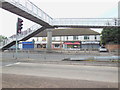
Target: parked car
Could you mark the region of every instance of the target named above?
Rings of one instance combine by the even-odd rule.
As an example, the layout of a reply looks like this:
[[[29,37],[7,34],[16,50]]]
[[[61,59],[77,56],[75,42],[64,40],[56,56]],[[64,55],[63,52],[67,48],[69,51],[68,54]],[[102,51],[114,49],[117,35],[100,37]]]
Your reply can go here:
[[[99,48],[99,52],[108,52],[108,49],[103,46]]]

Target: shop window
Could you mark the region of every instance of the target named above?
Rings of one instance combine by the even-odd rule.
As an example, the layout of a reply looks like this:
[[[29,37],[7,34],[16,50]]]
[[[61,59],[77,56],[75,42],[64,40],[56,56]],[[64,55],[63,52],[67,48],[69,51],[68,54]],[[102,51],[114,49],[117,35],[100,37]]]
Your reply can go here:
[[[37,48],[42,48],[42,45],[38,44],[37,43]]]
[[[60,45],[59,44],[55,44],[55,48],[59,48]]]
[[[46,44],[44,44],[43,43],[42,48],[46,48]]]

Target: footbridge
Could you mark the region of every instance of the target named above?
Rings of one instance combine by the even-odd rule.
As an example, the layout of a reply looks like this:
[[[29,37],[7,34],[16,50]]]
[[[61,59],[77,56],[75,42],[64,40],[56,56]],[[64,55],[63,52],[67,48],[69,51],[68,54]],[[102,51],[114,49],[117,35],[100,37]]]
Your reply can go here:
[[[112,18],[53,18],[51,17],[46,13],[34,4],[28,0],[0,0],[0,1],[2,4],[2,8],[11,12],[18,15],[30,20],[41,25],[41,26],[50,27],[80,27],[95,28],[113,27],[118,27],[118,19]],[[116,25],[115,23],[116,21]]]
[[[119,24],[120,19],[116,18],[53,18],[51,17],[46,13],[34,4],[28,0],[0,0],[1,6],[1,8],[6,10],[23,17],[36,23],[42,26],[38,27],[40,28],[36,28],[32,29],[32,32],[30,32],[25,35],[21,35],[17,36],[16,34],[16,37],[19,37],[19,41],[22,40],[26,40],[30,38],[39,33],[47,28],[54,28],[63,27],[80,28],[97,28],[114,27],[120,27]],[[11,38],[3,42],[3,44],[1,44],[1,49],[5,49],[10,47],[11,46],[15,44],[15,40],[12,38],[11,40]]]
[[[0,0],[0,3],[2,3],[1,7],[6,10],[18,15],[23,17],[36,23],[40,24],[42,26],[48,27],[52,25],[48,25],[52,22],[52,18],[47,14],[31,2],[28,0]]]
[[[43,27],[37,24],[32,26],[26,30],[21,32],[21,34],[17,35],[15,35],[15,34],[6,39],[2,40],[4,41],[0,43],[0,49],[5,50],[6,50],[12,46],[15,45],[16,41],[16,37],[18,42],[21,41],[25,41],[29,39],[39,33],[46,29],[46,27]]]
[[[71,27],[76,28],[98,28],[113,27],[119,27],[118,24],[119,19],[111,18],[56,18],[58,19],[53,19],[52,26],[57,27],[70,27],[73,28]]]

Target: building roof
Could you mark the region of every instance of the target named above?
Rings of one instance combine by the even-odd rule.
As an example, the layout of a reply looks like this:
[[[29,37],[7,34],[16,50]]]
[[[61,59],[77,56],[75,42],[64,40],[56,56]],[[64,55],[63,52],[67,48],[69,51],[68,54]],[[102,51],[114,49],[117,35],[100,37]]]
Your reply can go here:
[[[88,28],[67,28],[65,29],[53,29],[52,32],[52,36],[75,36],[88,35],[99,35],[101,34]],[[47,35],[47,30],[45,30],[40,33],[35,36],[37,37],[46,37]]]

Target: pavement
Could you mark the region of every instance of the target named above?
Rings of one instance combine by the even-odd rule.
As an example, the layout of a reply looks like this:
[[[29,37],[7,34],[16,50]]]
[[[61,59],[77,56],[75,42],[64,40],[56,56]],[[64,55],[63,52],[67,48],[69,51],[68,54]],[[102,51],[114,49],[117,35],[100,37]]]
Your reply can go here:
[[[92,81],[83,80],[69,79],[57,78],[47,77],[33,76],[23,75],[7,74],[3,74],[3,80],[2,84],[3,88],[31,88],[29,89],[36,88],[69,88],[67,89],[71,88],[116,88],[118,85],[116,83],[112,83],[108,82],[109,83],[104,82]],[[94,89],[90,89],[92,90]],[[110,89],[112,90],[114,89]]]

